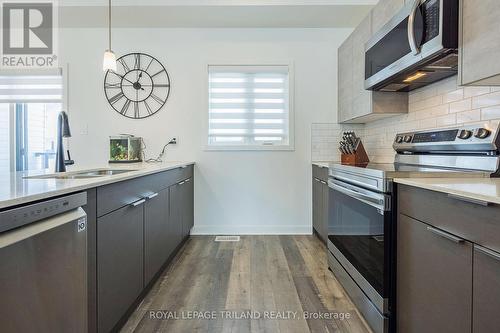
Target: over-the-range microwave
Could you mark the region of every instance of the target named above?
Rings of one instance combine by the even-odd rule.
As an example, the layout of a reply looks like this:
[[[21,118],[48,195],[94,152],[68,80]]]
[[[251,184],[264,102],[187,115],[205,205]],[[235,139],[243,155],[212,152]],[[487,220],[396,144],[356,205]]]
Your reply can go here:
[[[405,92],[413,90],[456,74],[458,66],[458,28],[459,0],[414,0],[403,8],[368,41],[365,46],[365,86],[366,90],[395,91]]]

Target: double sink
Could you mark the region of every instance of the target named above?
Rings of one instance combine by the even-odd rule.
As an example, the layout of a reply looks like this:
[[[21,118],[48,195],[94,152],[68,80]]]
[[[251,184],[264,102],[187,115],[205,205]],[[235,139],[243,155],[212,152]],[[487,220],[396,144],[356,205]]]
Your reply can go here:
[[[109,176],[121,174],[129,172],[137,171],[138,170],[126,169],[99,169],[95,170],[89,170],[74,172],[56,174],[52,174],[32,176],[28,176],[23,178],[30,179],[81,179],[96,178],[105,176]]]

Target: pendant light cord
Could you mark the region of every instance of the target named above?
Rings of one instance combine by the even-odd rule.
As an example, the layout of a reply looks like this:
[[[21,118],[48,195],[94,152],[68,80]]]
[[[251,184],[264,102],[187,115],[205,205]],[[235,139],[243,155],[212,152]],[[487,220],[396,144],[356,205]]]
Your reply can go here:
[[[109,43],[109,51],[111,51],[111,21],[111,0],[109,0],[108,11],[108,25]]]

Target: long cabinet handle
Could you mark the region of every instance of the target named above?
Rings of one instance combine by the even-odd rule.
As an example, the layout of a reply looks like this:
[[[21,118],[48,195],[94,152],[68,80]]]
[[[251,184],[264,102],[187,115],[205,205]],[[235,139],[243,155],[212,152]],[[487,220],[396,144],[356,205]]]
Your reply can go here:
[[[464,242],[464,239],[460,238],[448,233],[433,227],[429,227],[431,226],[427,227],[427,230],[439,236],[447,239],[459,244]]]
[[[458,195],[452,194],[448,194],[448,196],[449,198],[458,200],[463,201],[469,203],[475,204],[483,206],[487,206],[490,204],[486,201],[476,199],[464,197]]]
[[[498,261],[500,261],[500,253],[499,253],[478,245],[474,245],[474,249]]]
[[[149,195],[145,198],[149,200],[154,198],[154,197],[158,196],[158,193],[154,193]]]
[[[185,180],[185,183],[187,183],[191,181],[191,179],[189,178]]]
[[[145,203],[146,201],[146,199],[141,199],[131,204],[132,207],[136,207]]]
[[[186,182],[184,181],[182,181],[178,183],[178,185],[182,185]]]
[[[313,179],[317,182],[321,182],[321,180],[317,178],[315,178]]]

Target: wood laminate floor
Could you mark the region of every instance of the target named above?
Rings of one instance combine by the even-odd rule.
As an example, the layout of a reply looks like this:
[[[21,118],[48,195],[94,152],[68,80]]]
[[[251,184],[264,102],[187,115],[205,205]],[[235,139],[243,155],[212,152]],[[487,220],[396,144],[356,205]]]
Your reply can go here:
[[[236,333],[255,332],[312,333],[321,332],[343,332],[348,333],[371,332],[333,275],[327,268],[326,247],[314,236],[242,236],[240,242],[215,242],[213,236],[196,236],[190,238],[169,267],[165,271],[122,329],[122,332],[167,332],[171,333],[204,332],[232,332]],[[304,318],[306,314],[327,316],[332,319]]]

